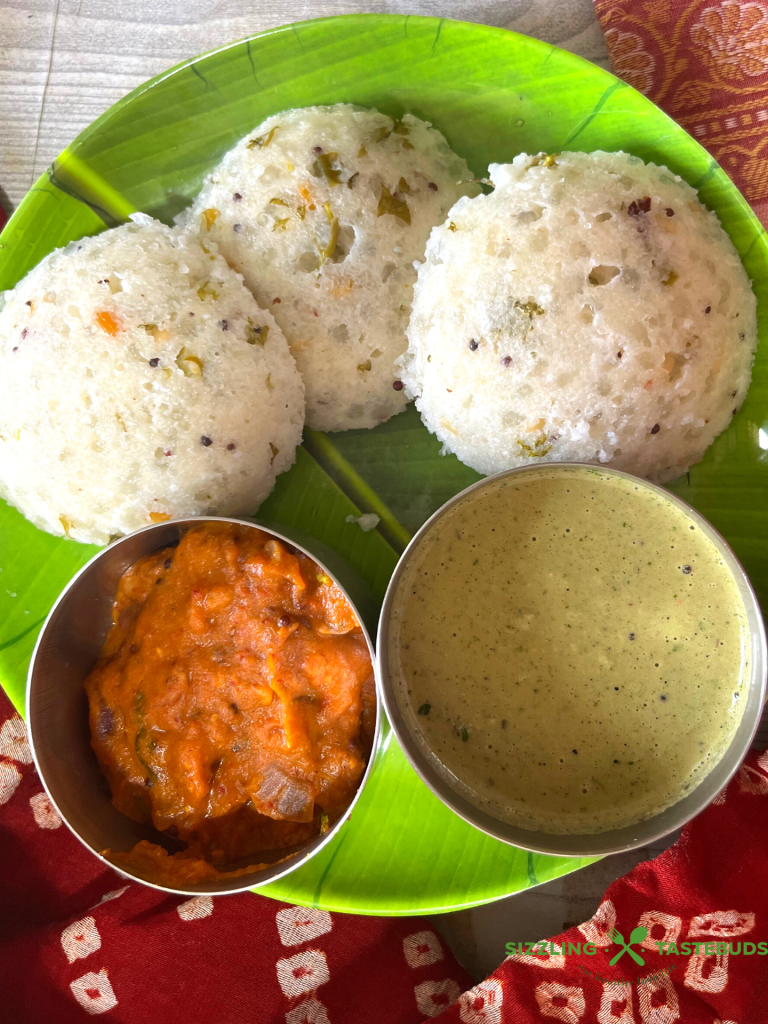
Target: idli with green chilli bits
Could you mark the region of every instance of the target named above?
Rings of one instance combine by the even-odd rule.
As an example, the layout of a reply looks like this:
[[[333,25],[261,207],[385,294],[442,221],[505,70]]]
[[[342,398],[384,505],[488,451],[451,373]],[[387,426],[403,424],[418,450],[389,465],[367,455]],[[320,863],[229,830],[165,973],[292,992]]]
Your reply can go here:
[[[493,194],[461,200],[431,236],[415,289],[407,352],[402,361],[402,378],[429,429],[465,463],[486,475],[547,459],[603,463],[661,482],[675,478],[697,462],[740,407],[748,388],[756,340],[756,300],[736,250],[714,214],[701,205],[695,190],[670,171],[621,152],[520,155],[510,164],[490,166]]]
[[[461,196],[478,193],[466,163],[452,152],[443,136],[427,123],[407,114],[400,121],[374,110],[343,104],[286,111],[269,118],[240,141],[210,175],[187,217],[204,241],[211,240],[282,327],[305,381],[308,425],[324,431],[374,427],[403,409],[407,401],[392,364],[407,346],[405,334],[416,273],[412,264],[423,257],[429,233]]]
[[[251,514],[273,488],[276,475],[292,465],[304,422],[303,384],[285,340],[270,314],[260,309],[240,278],[211,247],[203,247],[196,235],[173,230],[139,213],[131,223],[72,244],[49,255],[6,295],[0,318],[0,494],[40,528],[86,542],[101,543],[153,522],[194,514]]]

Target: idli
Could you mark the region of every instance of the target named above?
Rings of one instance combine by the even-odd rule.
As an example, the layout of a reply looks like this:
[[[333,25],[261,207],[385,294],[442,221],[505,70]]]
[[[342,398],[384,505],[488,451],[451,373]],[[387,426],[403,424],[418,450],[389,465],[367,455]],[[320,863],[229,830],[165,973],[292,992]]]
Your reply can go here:
[[[736,250],[714,214],[701,205],[695,190],[667,169],[619,152],[519,155],[511,164],[490,166],[493,194],[458,201],[445,223],[433,231],[418,275],[401,377],[429,429],[465,463],[485,475],[543,460],[567,460],[607,464],[664,483],[694,465],[740,407],[749,385],[756,340],[756,300]]]
[[[431,228],[442,221],[459,196],[478,193],[466,163],[452,152],[443,136],[427,123],[409,114],[398,120],[373,110],[342,104],[285,111],[266,120],[232,149],[205,182],[186,222],[200,232],[203,241],[214,240],[230,265],[242,275],[261,305],[270,310],[285,334],[305,382],[308,425],[324,431],[374,427],[404,408],[406,400],[392,363],[406,348],[405,330],[410,312],[415,260],[422,258]]]
[[[151,523],[183,515],[252,513],[272,489],[277,475],[293,463],[303,424],[303,385],[281,330],[212,247],[207,252],[195,235],[171,229],[143,215],[134,215],[133,222],[51,253],[8,294],[0,316],[0,494],[36,525],[48,532],[98,544]]]

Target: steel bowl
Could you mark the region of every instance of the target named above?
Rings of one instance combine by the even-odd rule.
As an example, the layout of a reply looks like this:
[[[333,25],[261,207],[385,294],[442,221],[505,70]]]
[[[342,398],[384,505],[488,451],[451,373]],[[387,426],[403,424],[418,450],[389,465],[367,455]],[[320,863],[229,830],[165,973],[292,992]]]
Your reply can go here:
[[[726,541],[691,505],[665,489],[630,474],[600,466],[601,472],[623,477],[660,494],[685,513],[715,545],[731,572],[745,606],[751,641],[750,675],[742,717],[730,744],[720,759],[698,785],[670,807],[637,823],[596,833],[578,834],[558,834],[526,829],[503,820],[477,807],[450,785],[446,777],[447,769],[439,770],[439,761],[412,729],[398,702],[398,685],[390,664],[390,626],[399,602],[399,586],[410,560],[434,525],[451,509],[476,491],[491,485],[501,478],[523,473],[551,472],[555,465],[565,468],[584,468],[582,463],[549,463],[541,466],[521,467],[481,480],[458,494],[441,507],[421,528],[407,547],[388,586],[380,616],[377,640],[377,676],[388,719],[409,761],[419,776],[437,797],[461,818],[481,831],[513,846],[539,853],[567,856],[608,855],[644,846],[672,832],[693,818],[717,796],[737,770],[750,747],[761,718],[766,696],[766,671],[768,663],[765,629],[759,605],[749,579]]]
[[[275,852],[272,865],[236,878],[178,888],[155,883],[114,865],[101,854],[103,850],[127,851],[144,838],[171,851],[181,848],[152,826],[132,821],[113,807],[110,790],[91,747],[87,697],[82,683],[99,658],[111,622],[111,610],[121,576],[135,561],[161,548],[176,545],[187,527],[206,522],[225,522],[263,530],[313,559],[341,588],[356,613],[374,663],[375,655],[367,625],[375,629],[376,605],[364,584],[340,558],[321,544],[295,531],[228,517],[191,517],[148,526],[112,543],[92,558],[71,580],[56,601],[43,626],[33,653],[28,676],[26,715],[35,764],[46,791],[65,823],[91,852],[109,866],[142,883],[173,893],[218,895],[243,891],[275,880],[298,868],[331,842],[349,816],[372,771],[381,733],[381,713],[378,695],[374,741],[366,770],[354,797],[345,813],[327,832],[297,847]],[[258,854],[262,862],[270,855]]]

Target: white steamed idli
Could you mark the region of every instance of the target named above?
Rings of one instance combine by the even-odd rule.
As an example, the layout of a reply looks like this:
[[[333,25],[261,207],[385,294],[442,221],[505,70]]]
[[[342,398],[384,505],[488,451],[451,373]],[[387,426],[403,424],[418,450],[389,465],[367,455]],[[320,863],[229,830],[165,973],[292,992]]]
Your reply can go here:
[[[252,513],[273,487],[276,475],[292,465],[301,436],[304,409],[302,383],[282,333],[220,256],[204,250],[196,236],[170,229],[140,214],[131,223],[72,244],[49,255],[10,292],[0,313],[0,494],[43,530],[98,544],[148,524],[183,515]]]
[[[477,186],[457,183],[472,177],[466,163],[451,151],[442,135],[423,121],[407,114],[401,121],[372,110],[343,104],[286,111],[269,118],[240,141],[207,179],[188,216],[187,224],[215,243],[232,267],[241,273],[261,305],[270,310],[285,334],[305,382],[308,425],[324,431],[374,427],[404,408],[406,401],[392,363],[406,348],[405,334],[415,277],[414,260],[422,258],[429,233],[461,195],[477,193]]]
[[[493,194],[458,201],[445,224],[433,230],[415,288],[407,354],[402,358],[401,375],[428,428],[465,463],[485,475],[547,459],[602,463],[664,483],[700,460],[709,444],[728,424],[747,393],[756,341],[756,301],[738,255],[715,215],[703,208],[694,189],[668,170],[623,153],[572,153],[533,157],[522,153],[509,165],[491,165]]]

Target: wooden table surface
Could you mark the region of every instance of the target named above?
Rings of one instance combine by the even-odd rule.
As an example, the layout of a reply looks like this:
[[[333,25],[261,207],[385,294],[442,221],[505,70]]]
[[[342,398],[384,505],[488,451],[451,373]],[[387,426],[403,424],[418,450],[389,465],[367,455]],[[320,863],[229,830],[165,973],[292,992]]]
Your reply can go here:
[[[0,4],[0,190],[0,203],[10,209],[65,146],[108,107],[149,78],[190,57],[251,34],[285,23],[320,17],[361,12],[417,14],[448,17],[507,27],[553,42],[608,67],[604,42],[590,0],[386,0],[358,3],[347,0],[132,0],[128,4],[102,0],[12,0]]]
[[[12,0],[0,5],[0,203],[9,213],[56,155],[103,111],[145,80],[187,58],[266,28],[310,18],[361,12],[418,14],[454,18],[510,28],[548,41],[608,67],[606,49],[591,0],[386,0],[358,3],[338,0],[132,0],[129,4],[101,0]],[[432,920],[476,979],[485,976],[503,960],[506,941],[541,939],[592,916],[607,885],[639,862],[662,851],[675,836],[655,846],[606,859],[576,873],[481,908],[436,917]],[[768,745],[768,720],[764,719],[760,745]]]

